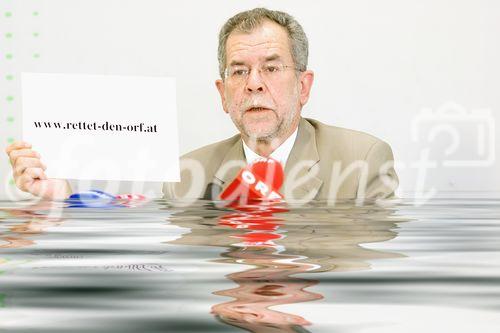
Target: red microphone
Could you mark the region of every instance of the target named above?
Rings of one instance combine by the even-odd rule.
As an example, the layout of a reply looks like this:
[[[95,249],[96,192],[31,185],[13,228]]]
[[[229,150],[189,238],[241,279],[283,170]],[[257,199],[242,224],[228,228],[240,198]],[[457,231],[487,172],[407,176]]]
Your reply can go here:
[[[284,177],[284,173],[283,168],[279,162],[271,158],[263,158],[257,160],[240,171],[235,179],[226,188],[219,197],[223,200],[228,200],[232,201],[237,199],[250,201],[253,200],[276,200],[283,199],[283,196],[279,193],[279,189],[283,183]]]

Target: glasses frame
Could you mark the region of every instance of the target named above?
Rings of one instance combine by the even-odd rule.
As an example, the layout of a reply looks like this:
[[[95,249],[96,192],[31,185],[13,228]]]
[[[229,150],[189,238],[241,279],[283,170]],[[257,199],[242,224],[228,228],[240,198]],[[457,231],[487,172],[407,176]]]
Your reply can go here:
[[[283,72],[288,69],[292,69],[299,72],[303,72],[306,71],[295,66],[282,64],[279,64],[279,66],[280,70],[276,72],[279,73]],[[249,67],[246,74],[241,78],[244,79],[240,82],[246,82],[246,81],[250,75],[253,69],[252,67]],[[223,78],[224,76],[224,81],[226,81],[231,78],[229,72],[230,67],[225,68]],[[262,72],[265,71],[266,65],[261,65],[257,70],[261,76],[262,78],[266,78],[266,75],[262,75]],[[268,73],[272,73],[274,72],[270,72]]]

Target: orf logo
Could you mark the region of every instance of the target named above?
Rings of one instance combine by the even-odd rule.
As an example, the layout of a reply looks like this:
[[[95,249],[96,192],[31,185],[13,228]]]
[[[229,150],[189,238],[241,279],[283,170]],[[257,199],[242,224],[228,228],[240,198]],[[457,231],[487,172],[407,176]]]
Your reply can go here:
[[[232,201],[237,199],[256,200],[276,200],[283,199],[283,197],[278,190],[281,186],[283,182],[284,174],[283,169],[280,163],[272,159],[260,159],[240,171],[234,181],[226,187],[226,189],[221,193],[220,198],[223,200],[228,200]]]

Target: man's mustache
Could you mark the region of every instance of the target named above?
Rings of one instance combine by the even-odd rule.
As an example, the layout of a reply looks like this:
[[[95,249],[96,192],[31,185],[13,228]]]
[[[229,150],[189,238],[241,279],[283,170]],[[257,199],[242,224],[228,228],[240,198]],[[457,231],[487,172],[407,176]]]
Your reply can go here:
[[[241,104],[239,109],[242,113],[247,111],[251,109],[256,109],[260,108],[265,109],[269,109],[274,111],[275,108],[273,104],[266,101],[256,100],[246,100]]]

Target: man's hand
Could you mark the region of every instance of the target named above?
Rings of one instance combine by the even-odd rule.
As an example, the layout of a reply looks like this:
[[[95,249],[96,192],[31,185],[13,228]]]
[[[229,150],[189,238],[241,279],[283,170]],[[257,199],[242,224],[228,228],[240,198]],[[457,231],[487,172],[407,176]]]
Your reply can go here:
[[[31,149],[31,144],[24,142],[14,142],[6,148],[6,152],[9,156],[10,162],[13,169],[13,174],[16,186],[23,191],[28,192],[36,196],[49,200],[62,200],[67,198],[71,193],[71,188],[68,182],[63,179],[48,179],[44,171],[47,167],[40,161],[40,154]]]

